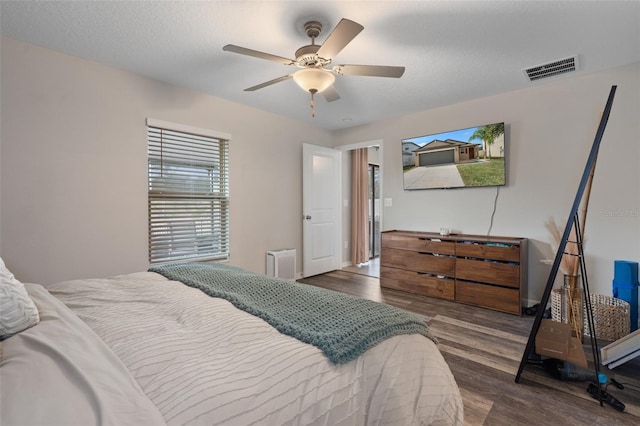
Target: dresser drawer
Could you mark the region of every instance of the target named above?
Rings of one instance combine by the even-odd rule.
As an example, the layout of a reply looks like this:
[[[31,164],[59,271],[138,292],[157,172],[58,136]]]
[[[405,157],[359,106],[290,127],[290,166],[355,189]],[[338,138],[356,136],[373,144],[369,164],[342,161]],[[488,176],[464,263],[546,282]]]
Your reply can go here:
[[[488,245],[483,243],[479,244],[467,244],[458,242],[456,248],[456,255],[459,257],[466,257],[487,259],[505,261],[516,262],[520,262],[520,247],[515,245],[507,246],[502,246]]]
[[[436,276],[427,275],[399,269],[386,267],[380,267],[380,278],[381,286],[405,291],[418,294],[446,299],[450,300],[454,300],[455,280],[450,278],[439,278]]]
[[[388,248],[383,247],[381,254],[381,266],[387,266],[417,272],[430,273],[436,275],[445,275],[449,277],[453,277],[455,272],[455,257],[440,255],[435,255],[431,253],[426,253]]]
[[[382,248],[390,248],[403,249],[415,251],[434,253],[449,255],[455,255],[455,243],[451,241],[433,241],[435,240],[427,237],[417,237],[401,235],[387,234],[382,233]]]
[[[492,262],[488,262],[480,260],[471,260],[458,258],[455,264],[455,277],[458,279],[488,283],[512,287],[518,289],[520,288],[520,269],[519,265],[513,265],[504,263]]]
[[[455,289],[455,300],[459,302],[480,306],[504,312],[516,314],[521,314],[521,308],[520,293],[518,289],[514,289],[481,284],[477,283],[472,283],[456,280]]]

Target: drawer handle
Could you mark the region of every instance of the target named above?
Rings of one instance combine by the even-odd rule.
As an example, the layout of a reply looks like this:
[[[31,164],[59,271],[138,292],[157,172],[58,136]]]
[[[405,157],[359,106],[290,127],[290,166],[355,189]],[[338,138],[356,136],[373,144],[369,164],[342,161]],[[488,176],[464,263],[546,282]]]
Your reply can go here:
[[[441,279],[452,279],[452,278],[442,274],[437,274],[422,272],[417,272],[418,275],[422,276],[433,277]]]
[[[456,257],[451,255],[432,252],[418,252],[418,254],[427,256],[442,257],[449,258]]]

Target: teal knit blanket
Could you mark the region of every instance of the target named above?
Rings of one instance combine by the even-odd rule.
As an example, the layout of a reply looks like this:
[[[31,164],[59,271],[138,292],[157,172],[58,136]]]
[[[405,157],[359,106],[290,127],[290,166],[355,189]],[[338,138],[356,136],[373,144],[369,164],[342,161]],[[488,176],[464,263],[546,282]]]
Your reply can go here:
[[[236,307],[264,320],[280,332],[321,349],[331,361],[337,364],[347,363],[377,344],[394,335],[420,334],[435,341],[424,322],[404,310],[387,305],[308,285],[250,272],[240,268],[216,262],[191,262],[150,267],[148,271],[158,273],[171,280],[180,281],[187,285],[201,290],[211,296],[228,300]]]

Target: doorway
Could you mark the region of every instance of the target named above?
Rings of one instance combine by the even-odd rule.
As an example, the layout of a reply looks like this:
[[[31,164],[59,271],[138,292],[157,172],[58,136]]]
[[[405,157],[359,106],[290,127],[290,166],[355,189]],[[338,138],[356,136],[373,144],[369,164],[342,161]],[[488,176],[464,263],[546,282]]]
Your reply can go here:
[[[338,147],[341,151],[348,152],[361,148],[368,148],[368,217],[369,243],[368,262],[357,265],[346,261],[341,268],[345,271],[378,278],[380,273],[379,266],[379,260],[381,244],[381,231],[383,227],[383,212],[381,198],[383,191],[384,174],[382,165],[383,153],[382,139]],[[351,217],[350,210],[345,210],[343,236],[345,249],[344,254],[346,260],[349,255],[349,248],[350,223]],[[346,166],[344,176],[344,188],[345,194],[350,194],[351,179],[350,162],[350,155],[346,155],[345,162]],[[344,205],[352,207],[346,195]]]

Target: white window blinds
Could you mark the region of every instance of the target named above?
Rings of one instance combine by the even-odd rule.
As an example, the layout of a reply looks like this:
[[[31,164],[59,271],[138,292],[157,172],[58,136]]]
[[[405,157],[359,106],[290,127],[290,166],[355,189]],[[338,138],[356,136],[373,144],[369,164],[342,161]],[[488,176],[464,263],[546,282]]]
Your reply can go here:
[[[148,124],[148,193],[149,225],[149,259],[152,264],[171,261],[206,258],[217,259],[229,258],[229,195],[228,172],[228,139],[168,129]]]

